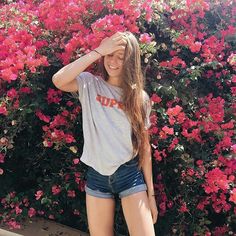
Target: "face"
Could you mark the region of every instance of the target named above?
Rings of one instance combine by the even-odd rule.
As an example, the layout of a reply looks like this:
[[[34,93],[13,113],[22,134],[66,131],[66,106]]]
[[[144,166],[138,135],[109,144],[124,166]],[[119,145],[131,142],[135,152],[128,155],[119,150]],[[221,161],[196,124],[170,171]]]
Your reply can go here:
[[[125,50],[117,50],[111,54],[105,55],[104,58],[104,66],[107,72],[110,77],[119,77],[119,76],[121,73],[123,67],[124,51]]]

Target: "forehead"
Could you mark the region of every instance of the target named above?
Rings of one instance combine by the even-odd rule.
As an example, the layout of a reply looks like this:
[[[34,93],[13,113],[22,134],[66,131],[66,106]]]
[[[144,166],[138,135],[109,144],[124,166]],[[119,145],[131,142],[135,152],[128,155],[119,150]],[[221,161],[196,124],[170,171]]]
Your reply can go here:
[[[124,55],[124,50],[118,50],[113,53],[120,56],[122,56]]]

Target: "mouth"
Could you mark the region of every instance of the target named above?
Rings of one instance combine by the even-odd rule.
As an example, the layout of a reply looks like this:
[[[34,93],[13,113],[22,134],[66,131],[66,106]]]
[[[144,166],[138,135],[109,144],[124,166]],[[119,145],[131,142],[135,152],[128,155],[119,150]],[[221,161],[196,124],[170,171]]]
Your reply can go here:
[[[120,69],[118,67],[114,67],[110,65],[108,65],[109,69],[115,70]]]

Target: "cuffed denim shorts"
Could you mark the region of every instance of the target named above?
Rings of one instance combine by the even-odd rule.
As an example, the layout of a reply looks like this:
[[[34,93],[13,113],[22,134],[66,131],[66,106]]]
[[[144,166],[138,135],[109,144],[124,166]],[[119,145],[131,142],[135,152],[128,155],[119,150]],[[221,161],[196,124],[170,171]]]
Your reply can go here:
[[[111,175],[102,175],[93,168],[89,166],[86,177],[85,192],[89,195],[102,198],[114,198],[117,194],[120,198],[142,191],[146,191],[147,189],[142,170],[138,169],[138,156],[123,164]]]

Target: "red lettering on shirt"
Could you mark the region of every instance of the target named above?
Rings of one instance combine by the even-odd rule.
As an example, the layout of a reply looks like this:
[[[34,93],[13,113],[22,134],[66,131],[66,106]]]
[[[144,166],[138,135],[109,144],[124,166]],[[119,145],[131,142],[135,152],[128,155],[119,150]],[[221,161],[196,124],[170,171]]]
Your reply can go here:
[[[118,104],[117,100],[113,99],[112,98],[109,106],[112,107],[117,104]]]
[[[120,102],[113,98],[107,98],[109,97],[102,96],[98,94],[96,98],[96,102],[97,101],[103,106],[114,108],[123,109],[123,104]]]
[[[104,106],[108,106],[110,102],[110,98],[109,98],[102,96],[102,99],[101,104]]]

